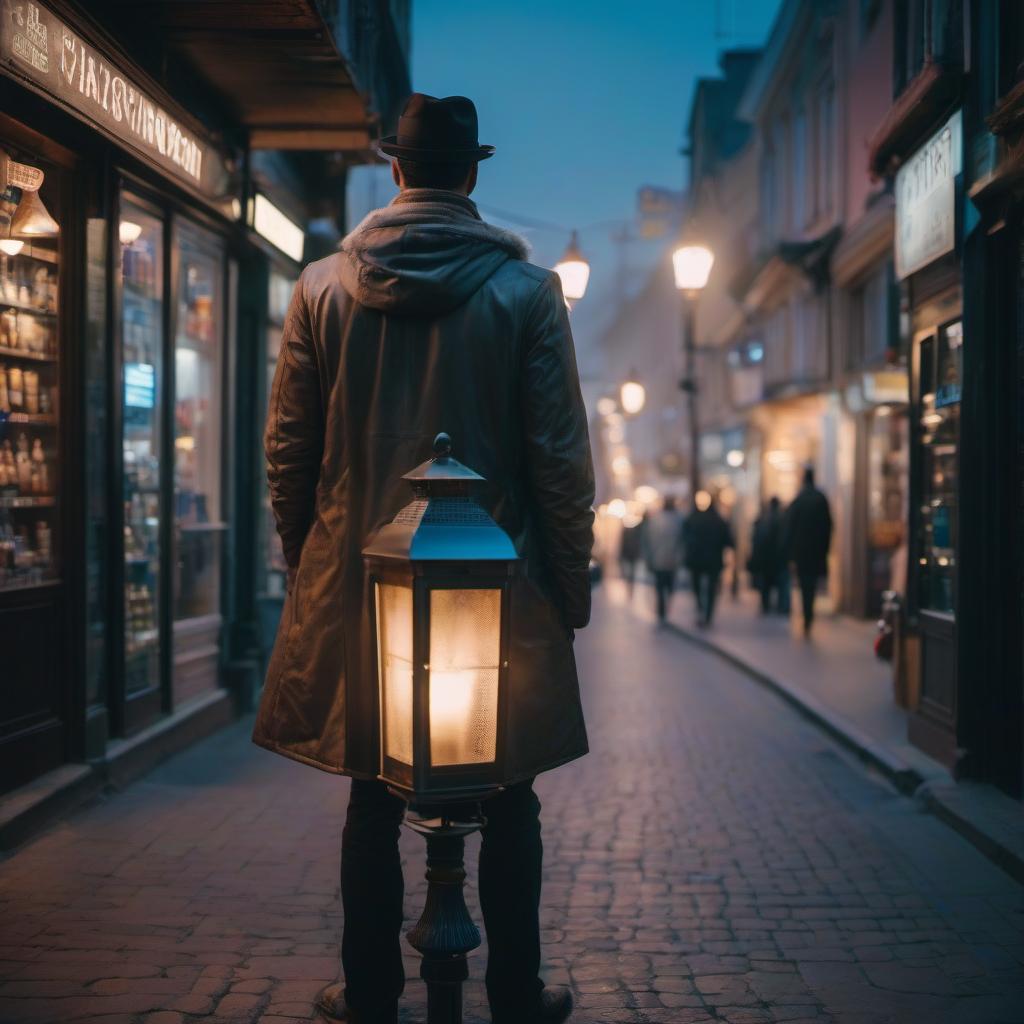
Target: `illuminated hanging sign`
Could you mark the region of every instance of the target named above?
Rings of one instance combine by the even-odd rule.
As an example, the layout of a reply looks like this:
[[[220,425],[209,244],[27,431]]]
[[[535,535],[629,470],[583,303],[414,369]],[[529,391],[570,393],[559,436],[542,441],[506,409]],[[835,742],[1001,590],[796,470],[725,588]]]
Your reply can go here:
[[[301,262],[304,250],[305,234],[303,230],[261,193],[257,193],[250,205],[250,222],[253,230],[295,261]]]
[[[158,104],[126,74],[42,5],[32,0],[0,0],[0,66],[7,72],[71,110],[122,145],[135,151],[181,182],[213,199],[226,193],[229,179],[224,162],[217,148]]]
[[[896,203],[895,261],[896,277],[901,280],[955,248],[955,215],[956,205],[955,180],[962,170],[961,114],[958,110],[938,132],[898,170],[895,181]]]

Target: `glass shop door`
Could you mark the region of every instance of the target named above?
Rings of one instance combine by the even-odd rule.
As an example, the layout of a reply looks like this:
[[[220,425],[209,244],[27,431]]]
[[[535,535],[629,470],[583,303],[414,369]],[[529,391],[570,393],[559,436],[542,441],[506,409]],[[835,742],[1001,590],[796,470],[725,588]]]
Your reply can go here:
[[[174,367],[175,385],[174,418],[174,627],[173,699],[175,707],[215,690],[219,686],[222,570],[226,532],[222,494],[224,418],[225,250],[220,238],[178,217],[172,234],[176,261],[176,288]]]
[[[163,709],[161,620],[163,583],[163,545],[161,487],[162,414],[164,387],[164,222],[157,212],[131,195],[122,196],[119,227],[121,282],[122,469],[124,580],[124,635],[123,650],[124,732],[132,733],[152,721]]]

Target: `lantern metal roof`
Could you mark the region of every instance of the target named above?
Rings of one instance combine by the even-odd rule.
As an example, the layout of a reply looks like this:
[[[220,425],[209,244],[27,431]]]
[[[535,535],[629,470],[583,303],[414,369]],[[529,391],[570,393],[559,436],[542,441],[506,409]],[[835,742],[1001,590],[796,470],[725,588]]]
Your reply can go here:
[[[483,477],[451,456],[451,438],[442,432],[434,439],[434,456],[402,477],[412,485],[415,498],[399,512],[392,522],[382,527],[369,541],[362,552],[367,557],[419,562],[515,561],[518,555],[510,538],[470,494],[471,485],[484,482]]]

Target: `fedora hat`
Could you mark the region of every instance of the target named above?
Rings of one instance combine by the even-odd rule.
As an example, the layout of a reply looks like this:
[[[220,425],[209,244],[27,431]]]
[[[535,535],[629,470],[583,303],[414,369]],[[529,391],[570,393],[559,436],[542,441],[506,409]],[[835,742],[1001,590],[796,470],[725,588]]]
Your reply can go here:
[[[421,162],[474,162],[489,158],[494,152],[494,146],[478,144],[478,122],[476,108],[469,98],[458,96],[439,98],[415,92],[408,99],[399,119],[397,134],[385,137],[378,143],[381,153],[402,159]]]

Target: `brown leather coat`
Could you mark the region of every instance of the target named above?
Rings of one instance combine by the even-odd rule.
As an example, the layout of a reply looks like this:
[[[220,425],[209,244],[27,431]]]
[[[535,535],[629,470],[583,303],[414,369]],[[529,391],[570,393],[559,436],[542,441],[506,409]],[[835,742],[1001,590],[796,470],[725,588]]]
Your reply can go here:
[[[430,457],[432,439],[442,429],[453,437],[455,457],[487,478],[478,498],[511,537],[527,568],[513,590],[509,746],[514,779],[528,777],[587,753],[587,744],[572,646],[572,630],[587,625],[590,607],[588,564],[592,540],[593,475],[587,429],[566,309],[557,275],[525,262],[525,247],[517,237],[482,222],[470,200],[449,192],[410,190],[366,219],[345,241],[339,253],[306,267],[296,288],[285,325],[265,436],[271,498],[291,578],[253,737],[261,746],[328,771],[373,778],[378,769],[377,691],[361,553],[366,538],[411,499],[401,475]]]

